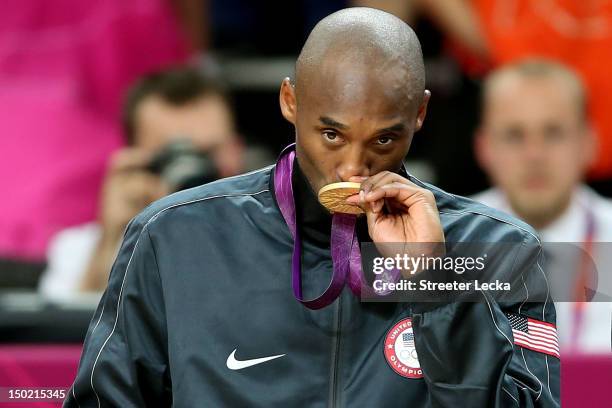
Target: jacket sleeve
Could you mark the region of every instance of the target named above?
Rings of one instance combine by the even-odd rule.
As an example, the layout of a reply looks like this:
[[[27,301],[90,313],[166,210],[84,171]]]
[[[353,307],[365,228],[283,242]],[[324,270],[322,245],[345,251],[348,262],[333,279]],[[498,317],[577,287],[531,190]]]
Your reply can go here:
[[[430,402],[433,407],[559,407],[560,362],[558,357],[519,346],[515,342],[509,316],[519,316],[554,325],[556,320],[554,306],[548,295],[548,286],[541,264],[542,253],[540,244],[536,237],[528,234],[520,250],[511,256],[513,274],[521,277],[518,281],[524,288],[524,296],[521,301],[499,302],[488,293],[482,291],[478,301],[448,303],[443,305],[419,304],[413,308],[413,323],[417,352],[430,393]]]
[[[76,378],[64,403],[64,407],[118,407],[171,406],[171,391],[167,358],[167,342],[164,305],[155,252],[146,223],[136,218],[128,227],[120,251],[112,268],[107,288],[89,326]]]

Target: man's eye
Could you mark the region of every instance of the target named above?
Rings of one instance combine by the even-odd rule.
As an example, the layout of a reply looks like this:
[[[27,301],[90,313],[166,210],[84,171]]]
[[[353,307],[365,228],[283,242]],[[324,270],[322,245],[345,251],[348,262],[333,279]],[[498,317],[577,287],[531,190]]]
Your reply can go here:
[[[501,133],[501,137],[502,141],[508,144],[517,144],[523,141],[524,133],[521,129],[515,128],[510,128],[508,129],[504,129]]]
[[[555,143],[563,140],[567,134],[561,126],[550,125],[552,126],[548,126],[544,129],[544,133],[546,142],[548,142]]]
[[[322,134],[325,139],[332,142],[337,141],[338,137],[337,133],[336,133],[332,131],[323,131]]]
[[[380,145],[387,145],[389,144],[394,140],[390,137],[386,136],[382,136],[377,139],[377,144]]]

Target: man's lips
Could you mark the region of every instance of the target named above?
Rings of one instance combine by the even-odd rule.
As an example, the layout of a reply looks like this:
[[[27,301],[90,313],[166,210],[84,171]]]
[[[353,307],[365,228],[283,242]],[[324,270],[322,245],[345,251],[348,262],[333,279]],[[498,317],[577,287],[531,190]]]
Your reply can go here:
[[[522,183],[523,187],[532,190],[537,190],[547,188],[550,184],[549,179],[544,177],[538,177],[536,178],[531,178],[527,179]]]

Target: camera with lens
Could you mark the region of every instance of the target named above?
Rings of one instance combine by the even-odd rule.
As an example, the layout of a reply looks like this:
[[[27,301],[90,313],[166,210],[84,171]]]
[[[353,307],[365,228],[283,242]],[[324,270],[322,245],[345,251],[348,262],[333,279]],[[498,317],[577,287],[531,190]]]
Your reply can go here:
[[[209,152],[203,151],[197,148],[190,140],[179,139],[168,144],[157,153],[147,167],[147,170],[160,176],[170,187],[174,191],[178,191],[197,186],[216,180],[219,176],[216,166]]]

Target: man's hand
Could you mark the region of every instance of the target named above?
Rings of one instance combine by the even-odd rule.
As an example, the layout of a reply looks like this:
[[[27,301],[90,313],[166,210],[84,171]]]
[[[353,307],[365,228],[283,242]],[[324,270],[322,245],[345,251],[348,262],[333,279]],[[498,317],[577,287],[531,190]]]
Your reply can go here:
[[[391,243],[425,244],[423,245],[406,245],[404,251],[411,255],[442,256],[440,249],[444,247],[445,238],[434,196],[429,190],[420,187],[396,173],[386,171],[370,177],[351,177],[349,181],[361,182],[361,192],[348,198],[346,202],[358,205],[365,211],[370,237],[376,244]],[[395,253],[384,253],[392,247],[387,248],[383,245],[376,245],[384,256],[395,256]]]
[[[170,192],[168,188],[159,177],[146,171],[146,167],[150,160],[150,154],[139,149],[131,148],[125,148],[116,153],[112,158],[103,186],[101,194],[101,205],[99,219],[102,230],[102,235],[90,260],[84,277],[80,285],[81,291],[99,291],[105,288],[109,273],[127,223],[150,203],[166,195]]]
[[[145,169],[150,160],[150,154],[139,149],[127,148],[119,151],[112,157],[109,169],[105,179],[102,191],[100,214],[100,220],[104,233],[119,239],[125,227],[130,220],[150,203],[168,194],[169,189],[158,176],[149,172]]]

